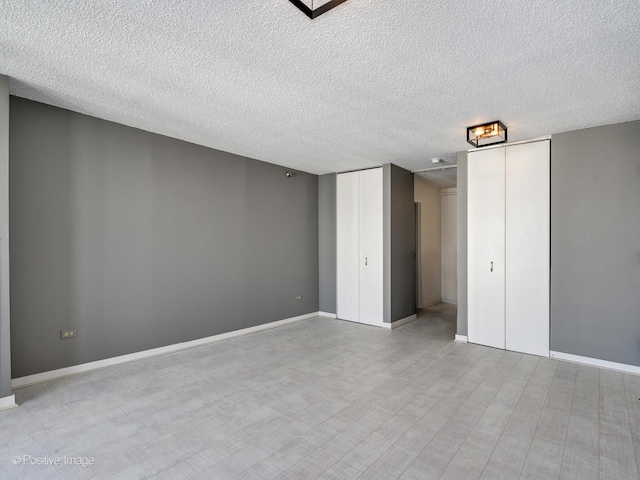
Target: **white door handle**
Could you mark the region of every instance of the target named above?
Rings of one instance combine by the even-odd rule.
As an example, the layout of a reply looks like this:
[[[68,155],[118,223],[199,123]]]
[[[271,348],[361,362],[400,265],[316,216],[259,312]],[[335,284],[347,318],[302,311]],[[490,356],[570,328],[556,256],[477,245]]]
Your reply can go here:
[[[493,272],[493,262],[491,262],[491,264],[490,271]]]
[[[365,265],[368,265],[368,257],[365,257]]]

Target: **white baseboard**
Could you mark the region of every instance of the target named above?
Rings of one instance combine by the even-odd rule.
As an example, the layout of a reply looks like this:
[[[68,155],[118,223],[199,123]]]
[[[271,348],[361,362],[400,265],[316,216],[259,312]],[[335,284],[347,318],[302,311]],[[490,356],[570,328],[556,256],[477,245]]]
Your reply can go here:
[[[320,311],[319,313],[318,311],[318,316],[324,317],[335,318],[333,319],[337,318],[337,315],[335,313],[331,313],[325,312]]]
[[[133,361],[175,352],[196,347],[231,338],[254,333],[286,325],[307,319],[319,316],[320,312],[311,313],[285,319],[234,331],[194,340],[161,347],[77,365],[12,379],[12,388],[19,388],[49,381],[73,375]]]
[[[414,314],[409,316],[391,323],[386,323],[386,321],[383,325],[383,328],[391,329],[392,330],[411,322],[416,320],[417,318],[416,314]]]
[[[457,300],[443,298],[442,300],[442,304],[443,303],[454,305],[457,305]]]
[[[455,342],[459,342],[468,343],[468,337],[465,335],[461,335],[455,334],[454,340]]]
[[[0,398],[0,410],[3,410],[13,408],[18,406],[15,402],[15,395],[12,395]]]
[[[598,359],[553,351],[550,351],[550,357],[560,360],[604,368],[612,370],[640,375],[640,367],[631,365],[614,362]]]

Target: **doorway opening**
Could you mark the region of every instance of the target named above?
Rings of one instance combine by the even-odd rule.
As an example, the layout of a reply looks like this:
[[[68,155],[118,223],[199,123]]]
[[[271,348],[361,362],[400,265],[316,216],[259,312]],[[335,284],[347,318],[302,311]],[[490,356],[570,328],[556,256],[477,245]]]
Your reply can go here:
[[[455,177],[443,183],[442,179],[434,180],[430,178],[432,172],[414,174],[414,209],[416,233],[415,237],[416,247],[416,272],[416,310],[424,310],[442,304],[441,310],[451,312],[451,308],[446,308],[447,304],[455,309],[457,302],[457,194]]]

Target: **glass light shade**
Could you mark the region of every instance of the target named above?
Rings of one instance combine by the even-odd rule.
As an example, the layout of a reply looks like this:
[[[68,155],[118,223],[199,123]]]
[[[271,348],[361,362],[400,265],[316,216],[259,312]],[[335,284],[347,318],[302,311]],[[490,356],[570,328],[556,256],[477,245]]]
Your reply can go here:
[[[507,127],[500,121],[497,120],[489,123],[473,126],[467,128],[467,142],[476,147],[480,147],[495,144],[507,142]]]

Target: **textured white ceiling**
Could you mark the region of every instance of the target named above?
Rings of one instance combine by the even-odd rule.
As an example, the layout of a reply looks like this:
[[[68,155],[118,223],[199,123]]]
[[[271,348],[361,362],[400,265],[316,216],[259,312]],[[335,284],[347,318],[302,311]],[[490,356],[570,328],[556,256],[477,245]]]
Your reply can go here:
[[[440,189],[445,188],[457,187],[457,168],[448,168],[446,169],[439,169],[416,173],[419,176],[429,185]]]
[[[411,170],[430,166],[431,157],[443,157],[446,164],[455,163],[455,151],[467,149],[465,127],[498,118],[509,127],[509,140],[520,140],[552,133],[640,118],[640,2],[636,0],[515,0],[508,2],[389,0],[351,0],[312,21],[287,0],[212,1],[208,0],[114,0],[22,1],[0,0],[0,72],[10,76],[12,94],[219,149],[318,174],[363,168],[390,162]]]

